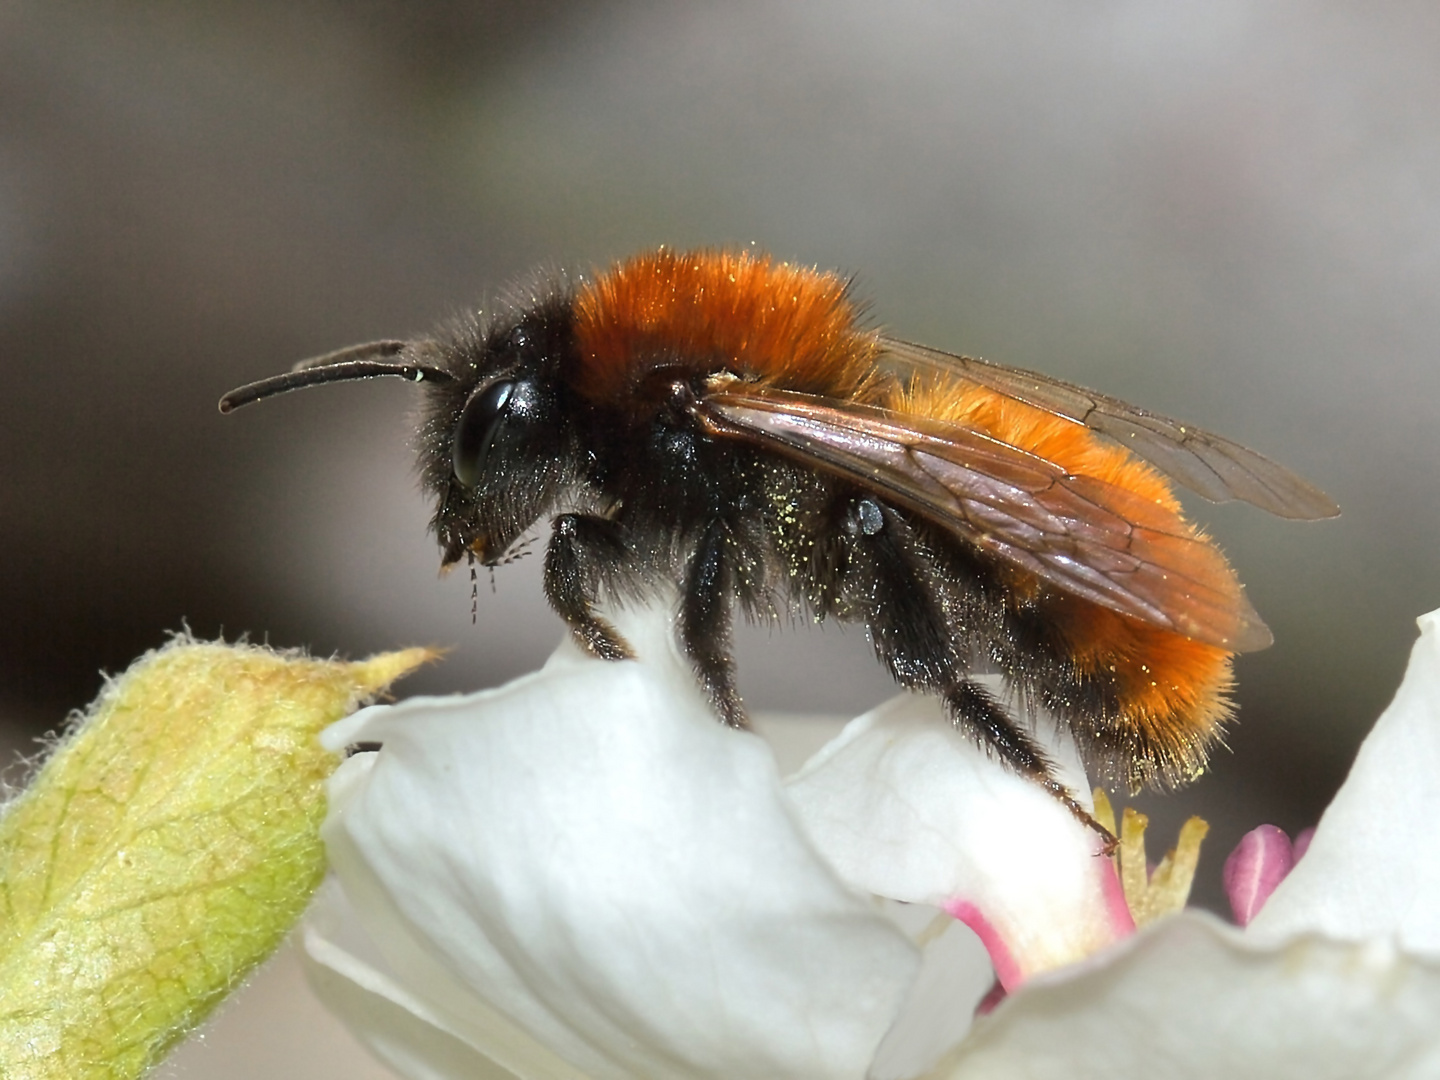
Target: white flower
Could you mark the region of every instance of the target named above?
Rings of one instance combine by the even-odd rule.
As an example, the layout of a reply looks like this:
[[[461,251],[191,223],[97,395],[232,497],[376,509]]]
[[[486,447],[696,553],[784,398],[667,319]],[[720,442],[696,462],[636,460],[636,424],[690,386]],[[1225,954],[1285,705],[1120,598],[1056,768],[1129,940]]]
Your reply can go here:
[[[984,941],[1002,985],[1011,991],[1032,974],[1077,961],[1131,933],[1135,927],[1110,860],[1101,858],[1099,837],[1036,785],[1000,765],[947,723],[936,699],[905,694],[853,722],[785,785],[821,852],[849,883],[871,894],[940,909],[969,926]],[[1061,781],[1089,802],[1087,781],[1071,740],[1055,736],[1050,747]]]
[[[773,759],[762,740],[717,725],[661,626],[628,623],[623,629],[651,663],[605,664],[563,647],[544,670],[494,691],[466,698],[422,700],[357,715],[331,731],[332,743],[383,740],[383,753],[353,757],[337,774],[325,836],[334,867],[381,958],[355,980],[379,999],[399,1000],[471,1050],[456,1069],[430,1065],[420,1076],[486,1076],[474,1062],[487,1055],[519,1076],[858,1077],[915,977],[919,955],[901,932],[840,880],[808,843],[781,789]],[[312,956],[322,944],[312,928]]]
[[[542,671],[489,693],[367,710],[330,729],[329,745],[383,741],[381,753],[353,756],[334,777],[326,839],[335,875],[306,928],[305,948],[316,989],[382,1057],[406,1077],[737,1077],[1440,1076],[1440,617],[1427,615],[1405,685],[1374,731],[1306,856],[1245,933],[1195,913],[1163,920],[1134,936],[1108,860],[1095,857],[1094,836],[1034,785],[1018,780],[946,726],[924,698],[901,698],[853,724],[785,785],[760,739],[714,724],[662,621],[620,615],[644,662],[603,665],[565,645]],[[982,935],[1010,996],[990,1016],[970,1020],[993,975],[973,935],[936,910],[959,916]],[[1057,740],[1068,784],[1086,790],[1071,751]]]

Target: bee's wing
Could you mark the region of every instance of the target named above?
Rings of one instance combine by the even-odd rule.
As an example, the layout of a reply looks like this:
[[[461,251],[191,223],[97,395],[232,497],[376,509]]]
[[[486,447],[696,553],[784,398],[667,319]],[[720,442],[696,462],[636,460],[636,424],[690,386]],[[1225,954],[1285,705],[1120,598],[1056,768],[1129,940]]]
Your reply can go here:
[[[1176,514],[1119,486],[1084,476],[1069,475],[1055,463],[967,428],[870,406],[731,382],[715,388],[694,405],[696,416],[713,434],[755,442],[851,481],[948,529],[991,554],[1071,594],[1160,628],[1237,652],[1265,648],[1273,639],[1220,552],[1210,543],[1196,537]]]
[[[883,337],[878,364],[905,385],[959,379],[975,383],[1013,399],[1078,422],[1110,438],[1193,491],[1216,503],[1239,499],[1285,518],[1311,520],[1336,516],[1340,509],[1325,493],[1291,471],[1261,455],[1227,439],[1084,388],[1034,372],[1006,367]]]

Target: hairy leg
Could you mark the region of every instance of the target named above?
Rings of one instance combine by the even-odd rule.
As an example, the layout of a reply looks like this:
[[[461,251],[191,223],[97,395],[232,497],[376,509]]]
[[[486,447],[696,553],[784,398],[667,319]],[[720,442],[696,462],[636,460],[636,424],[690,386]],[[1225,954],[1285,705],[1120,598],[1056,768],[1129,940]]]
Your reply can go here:
[[[567,623],[577,641],[591,654],[606,660],[633,659],[633,650],[612,625],[593,611],[594,594],[607,569],[625,556],[627,550],[620,525],[610,519],[573,513],[556,516],[545,556],[544,591],[551,606]]]
[[[866,617],[877,654],[903,686],[939,693],[955,726],[971,735],[1015,772],[1042,787],[1083,823],[1103,836],[1108,850],[1116,839],[1085,810],[1073,793],[1055,778],[1054,768],[1033,736],[1015,721],[992,694],[969,677],[968,659],[957,646],[965,640],[966,628],[951,624],[931,559],[906,520],[892,508],[882,506],[878,520],[870,505],[853,516],[867,527],[851,529],[859,582],[867,582],[869,605]]]
[[[730,654],[733,594],[733,574],[726,526],[717,520],[706,528],[688,567],[680,609],[680,633],[682,645],[694,665],[703,687],[724,722],[735,729],[748,727],[743,705],[735,687],[733,659]]]

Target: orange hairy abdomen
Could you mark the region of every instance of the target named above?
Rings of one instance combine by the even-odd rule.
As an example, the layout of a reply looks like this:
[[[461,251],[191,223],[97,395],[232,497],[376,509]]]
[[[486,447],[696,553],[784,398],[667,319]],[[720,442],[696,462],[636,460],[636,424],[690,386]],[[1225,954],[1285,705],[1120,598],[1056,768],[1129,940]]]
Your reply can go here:
[[[1191,778],[1204,766],[1208,746],[1217,738],[1232,709],[1225,696],[1232,684],[1230,652],[1148,625],[1095,604],[1051,590],[1047,592],[1033,575],[1017,570],[1010,572],[1012,598],[1019,603],[1039,599],[1046,621],[1081,676],[1111,685],[1120,721],[1113,732],[1098,732],[1100,742],[1134,739],[1144,744],[1145,754],[1130,747],[1112,757],[1126,763],[1132,774],[1123,778],[1136,784],[1168,779]],[[1178,535],[1204,538],[1181,514],[1181,508],[1165,478],[1125,450],[1076,423],[969,383],[896,389],[887,405],[899,411],[962,424],[1053,462],[1068,473],[1092,477],[1139,495],[1154,508],[1154,518],[1145,525]]]
[[[847,294],[847,282],[837,275],[745,252],[678,252],[662,249],[621,262],[582,287],[575,298],[575,334],[582,362],[574,383],[591,399],[625,403],[654,371],[678,369],[696,374],[723,371],[779,388],[846,398],[860,392],[870,379],[877,347],[874,334],[857,328],[858,310]]]
[[[1068,595],[1053,594],[1044,605],[1045,616],[1081,676],[1112,686],[1118,714],[1113,718],[1092,717],[1090,729],[1076,732],[1083,739],[1089,736],[1100,758],[1122,772],[1114,778],[1135,787],[1157,784],[1168,785],[1193,780],[1200,774],[1233,709],[1227,695],[1232,687],[1231,654],[1223,649],[1161,630]]]

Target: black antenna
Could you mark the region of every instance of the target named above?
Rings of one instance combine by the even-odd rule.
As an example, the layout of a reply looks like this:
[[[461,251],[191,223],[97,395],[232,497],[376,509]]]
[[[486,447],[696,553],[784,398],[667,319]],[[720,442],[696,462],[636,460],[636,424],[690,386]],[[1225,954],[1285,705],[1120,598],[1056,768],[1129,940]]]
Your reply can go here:
[[[412,381],[449,382],[454,376],[443,370],[421,364],[387,360],[403,352],[407,342],[386,340],[353,346],[299,362],[289,372],[242,386],[225,394],[219,401],[219,411],[225,413],[262,399],[305,387],[340,381],[349,381],[380,377],[401,377]]]

